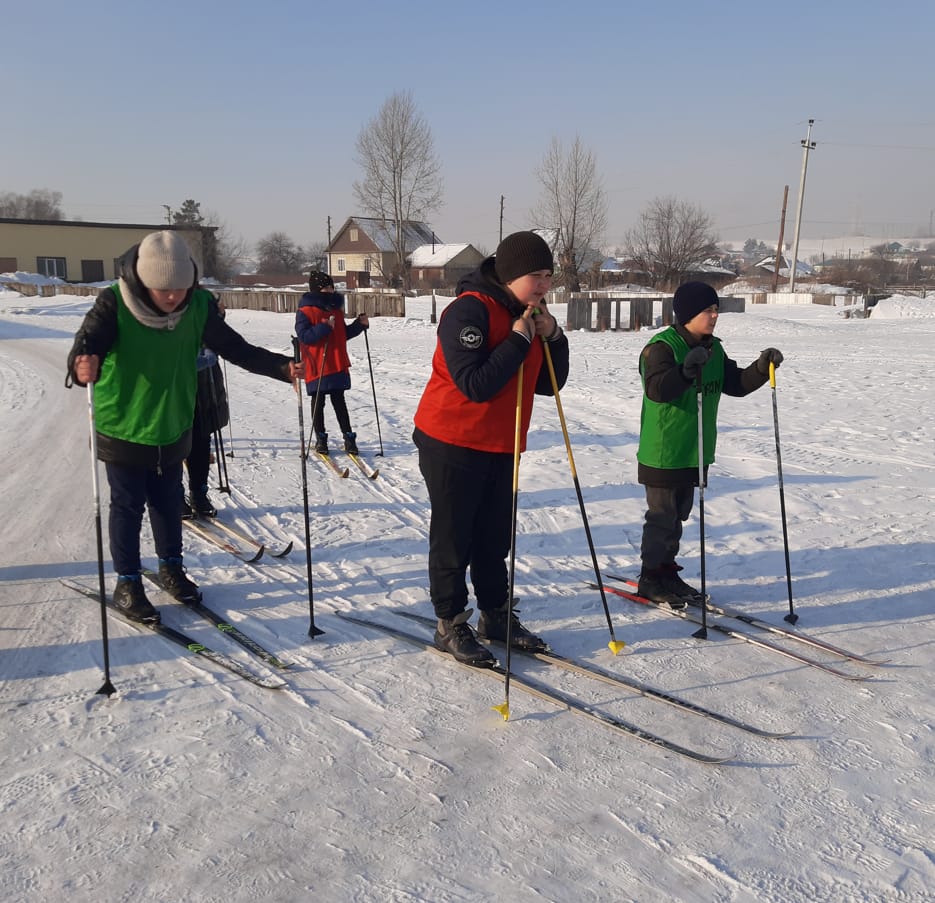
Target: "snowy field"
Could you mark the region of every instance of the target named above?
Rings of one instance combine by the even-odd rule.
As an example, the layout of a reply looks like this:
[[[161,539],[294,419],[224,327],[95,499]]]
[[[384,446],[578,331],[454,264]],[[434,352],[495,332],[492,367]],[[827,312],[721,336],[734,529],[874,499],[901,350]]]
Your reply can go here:
[[[232,498],[214,492],[223,518],[296,545],[289,557],[250,565],[189,536],[185,561],[214,609],[293,664],[282,690],[264,690],[149,633],[110,620],[111,699],[101,696],[103,654],[99,608],[61,585],[62,576],[97,584],[86,392],[63,389],[65,354],[90,300],[66,295],[42,300],[0,291],[0,430],[6,464],[0,478],[0,608],[0,899],[7,901],[336,901],[459,903],[482,901],[795,903],[932,900],[935,887],[935,574],[935,426],[931,386],[935,300],[881,301],[869,319],[848,319],[825,307],[758,307],[722,316],[717,329],[732,357],[745,365],[769,344],[785,352],[776,388],[797,629],[888,664],[875,668],[818,657],[867,680],[850,682],[713,631],[705,642],[682,620],[608,595],[616,635],[628,645],[614,658],[588,547],[554,401],[539,398],[520,475],[516,583],[523,619],[560,651],[765,728],[792,731],[788,739],[764,739],[614,687],[512,655],[512,667],[612,715],[694,748],[730,757],[725,765],[704,765],[661,750],[511,688],[509,722],[491,709],[505,698],[501,683],[333,614],[343,609],[420,632],[392,609],[428,614],[426,555],[429,509],[411,438],[413,412],[429,372],[435,337],[425,302],[413,302],[405,319],[375,318],[368,336],[379,412],[378,434],[364,341],[351,341],[354,387],[347,398],[364,456],[382,471],[375,482],[357,472],[340,481],[315,460],[308,469],[315,621],[326,633],[310,642],[297,403],[289,387],[227,366],[233,423],[226,439]],[[788,610],[771,389],[722,401],[718,457],[705,498],[707,586],[715,601],[780,625]],[[573,333],[571,377],[561,397],[599,563],[609,573],[636,574],[644,497],[635,480],[640,397],[636,358],[649,333]],[[292,316],[231,310],[228,320],[250,340],[282,352],[290,347]],[[249,667],[268,673],[256,659],[179,605],[165,604],[163,619]],[[682,559],[689,581],[699,578],[698,508],[686,528]],[[736,622],[712,619],[788,647],[805,649]],[[148,527],[143,554],[154,564]]]

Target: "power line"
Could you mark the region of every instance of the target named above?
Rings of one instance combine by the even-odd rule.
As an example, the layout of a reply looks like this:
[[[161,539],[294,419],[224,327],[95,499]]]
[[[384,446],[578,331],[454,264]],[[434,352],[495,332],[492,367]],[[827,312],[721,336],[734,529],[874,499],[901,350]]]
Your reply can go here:
[[[935,151],[935,147],[929,146],[898,145],[884,144],[871,144],[827,141],[823,141],[821,145],[825,146],[830,145],[835,146],[859,148],[892,149],[927,151]]]

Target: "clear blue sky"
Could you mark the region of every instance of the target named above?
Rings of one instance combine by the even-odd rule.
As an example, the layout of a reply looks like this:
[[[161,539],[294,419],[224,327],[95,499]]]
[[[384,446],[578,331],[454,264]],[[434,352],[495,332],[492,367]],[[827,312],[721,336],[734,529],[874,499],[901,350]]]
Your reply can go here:
[[[596,156],[611,207],[606,245],[615,245],[651,199],[668,194],[698,204],[713,217],[720,238],[776,241],[784,186],[789,185],[786,237],[794,222],[807,120],[814,118],[801,236],[830,238],[859,228],[882,237],[910,237],[929,226],[935,204],[935,83],[932,56],[935,2],[907,0],[899,4],[823,2],[762,3],[581,0],[577,2],[370,2],[163,0],[159,3],[14,1],[6,7],[0,69],[6,126],[0,143],[0,191],[59,190],[66,216],[110,222],[162,222],[165,210],[191,197],[251,244],[272,231],[284,231],[301,245],[326,239],[329,215],[334,230],[355,212],[355,138],[393,92],[408,90],[432,130],[445,182],[445,206],[430,220],[442,241],[469,241],[491,252],[497,245],[501,194],[504,198],[504,233],[527,227],[539,190],[534,174],[554,135],[570,143],[577,135]]]

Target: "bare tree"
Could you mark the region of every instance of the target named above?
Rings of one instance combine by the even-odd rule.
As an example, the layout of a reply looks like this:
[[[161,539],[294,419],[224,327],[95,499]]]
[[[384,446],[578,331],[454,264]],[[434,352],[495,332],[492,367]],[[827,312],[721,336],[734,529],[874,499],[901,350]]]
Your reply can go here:
[[[585,148],[577,136],[567,154],[560,139],[553,138],[550,148],[536,173],[543,192],[533,216],[538,228],[555,232],[553,251],[557,257],[563,285],[570,291],[580,290],[580,275],[592,266],[607,223],[607,206],[602,183],[593,153]]]
[[[53,220],[57,221],[64,218],[61,208],[62,192],[43,190],[33,190],[28,194],[18,194],[11,192],[0,194],[0,217],[36,220]]]
[[[233,234],[227,224],[221,220],[216,213],[207,210],[204,221],[213,228],[205,229],[205,274],[211,276],[223,283],[229,283],[235,276],[244,271],[245,261],[251,257],[249,245],[242,236]]]
[[[261,273],[280,273],[295,274],[300,272],[305,261],[305,252],[297,245],[283,232],[273,232],[266,236],[257,243],[256,250],[258,258],[258,268]]]
[[[309,268],[327,272],[328,262],[327,250],[328,244],[323,239],[310,244],[306,252],[306,262]]]
[[[411,93],[404,92],[393,95],[385,101],[376,117],[366,124],[357,138],[356,148],[363,175],[362,180],[353,184],[354,193],[365,214],[385,221],[396,259],[396,273],[386,274],[391,282],[400,280],[406,289],[410,287],[410,276],[405,261],[408,253],[415,249],[406,245],[406,224],[415,221],[423,221],[443,204],[443,188],[431,130],[416,108]]]
[[[697,268],[717,248],[712,218],[700,208],[688,202],[669,196],[654,199],[640,214],[637,226],[626,233],[624,240],[624,253],[640,268],[650,275],[654,287],[672,291],[682,280],[684,275]]]

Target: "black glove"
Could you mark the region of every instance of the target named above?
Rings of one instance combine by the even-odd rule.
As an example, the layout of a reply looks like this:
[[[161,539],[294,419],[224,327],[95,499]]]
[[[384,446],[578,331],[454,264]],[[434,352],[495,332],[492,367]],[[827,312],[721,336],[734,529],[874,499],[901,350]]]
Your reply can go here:
[[[772,348],[762,350],[756,363],[757,369],[762,375],[768,375],[770,362],[778,369],[783,360],[783,355],[778,349]]]
[[[705,363],[707,362],[710,356],[709,350],[700,345],[691,349],[687,354],[682,364],[682,372],[684,377],[690,381],[694,381],[701,372]]]

